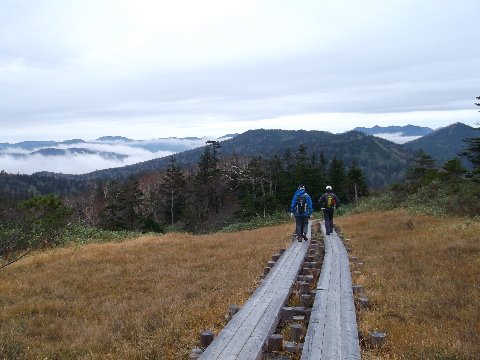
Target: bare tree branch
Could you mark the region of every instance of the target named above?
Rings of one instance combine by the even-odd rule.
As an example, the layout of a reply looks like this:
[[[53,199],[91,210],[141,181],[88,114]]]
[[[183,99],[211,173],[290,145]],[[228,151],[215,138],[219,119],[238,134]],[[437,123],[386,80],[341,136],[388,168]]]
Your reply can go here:
[[[0,266],[0,270],[16,262],[27,255],[32,251],[32,249],[28,249],[27,251],[15,259],[7,263]]]

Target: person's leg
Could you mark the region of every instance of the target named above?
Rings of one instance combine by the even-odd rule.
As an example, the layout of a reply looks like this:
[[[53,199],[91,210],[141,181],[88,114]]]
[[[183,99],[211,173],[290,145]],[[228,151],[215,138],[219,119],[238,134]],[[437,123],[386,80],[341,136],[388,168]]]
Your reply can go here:
[[[330,225],[328,211],[326,208],[324,211],[323,209],[324,215],[324,219],[326,234],[329,234],[330,232],[330,227],[329,227]]]
[[[328,218],[329,226],[328,226],[330,229],[330,233],[334,232],[333,231],[333,210],[330,210],[328,213]]]
[[[295,217],[296,221],[296,233],[297,239],[298,241],[302,241],[303,222],[303,217],[299,216],[297,216]]]
[[[306,217],[303,217],[302,230],[302,235],[303,239],[308,240],[307,236],[306,235],[308,231],[308,217],[304,216]]]

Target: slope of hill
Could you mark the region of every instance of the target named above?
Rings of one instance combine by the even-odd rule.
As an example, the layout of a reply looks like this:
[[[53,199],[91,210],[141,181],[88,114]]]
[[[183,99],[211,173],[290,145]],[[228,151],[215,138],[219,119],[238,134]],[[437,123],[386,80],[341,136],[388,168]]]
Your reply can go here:
[[[464,139],[471,137],[476,137],[480,136],[480,132],[476,129],[462,123],[456,123],[449,126],[438,129],[431,133],[419,139],[405,143],[403,146],[415,152],[422,149],[436,160],[438,165],[440,165],[453,158],[458,156],[458,154],[464,150],[465,146]]]
[[[11,174],[0,171],[0,203],[27,199],[33,196],[53,193],[58,196],[72,195],[80,193],[88,188],[89,183],[81,179],[77,179],[73,176],[67,177],[61,177],[56,174],[51,174],[47,173],[31,175]]]
[[[227,158],[235,154],[245,157],[263,156],[268,158],[277,153],[282,156],[288,148],[293,155],[301,144],[305,145],[309,153],[319,154],[323,152],[327,159],[337,158],[343,160],[348,167],[354,159],[363,170],[368,183],[372,186],[384,186],[400,180],[406,168],[413,157],[413,153],[392,142],[355,131],[351,131],[340,134],[333,134],[328,132],[300,130],[296,131],[259,129],[248,131],[233,138],[221,142],[220,155]],[[76,177],[88,180],[101,180],[125,178],[129,176],[152,171],[166,169],[170,161],[170,157],[164,157],[124,167],[97,171]],[[177,164],[184,167],[195,166],[205,148],[198,148],[176,154]]]

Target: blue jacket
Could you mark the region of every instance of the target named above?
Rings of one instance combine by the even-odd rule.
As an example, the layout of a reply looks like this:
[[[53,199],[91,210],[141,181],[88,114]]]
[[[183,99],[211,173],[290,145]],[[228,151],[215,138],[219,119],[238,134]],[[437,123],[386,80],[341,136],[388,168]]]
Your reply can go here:
[[[300,189],[302,190],[297,190],[294,195],[291,203],[290,212],[295,214],[295,216],[307,217],[312,215],[313,211],[312,201],[309,195],[305,191],[304,189]],[[298,214],[296,207],[297,203],[297,197],[304,194],[306,194],[307,208],[307,212],[303,214]]]

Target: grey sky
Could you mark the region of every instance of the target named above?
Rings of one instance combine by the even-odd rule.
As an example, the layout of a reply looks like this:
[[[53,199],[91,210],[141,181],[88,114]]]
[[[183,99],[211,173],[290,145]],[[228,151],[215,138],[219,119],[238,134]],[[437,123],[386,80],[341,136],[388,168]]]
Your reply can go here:
[[[95,138],[105,135],[119,135],[140,139],[174,136],[216,136],[258,128],[311,129],[341,132],[359,126],[416,124],[435,128],[459,121],[473,126],[479,118],[472,102],[480,93],[480,48],[475,42],[480,32],[480,2],[476,0],[394,0],[390,1],[256,0],[229,1],[221,0],[131,0],[0,0],[0,142],[39,139]]]

